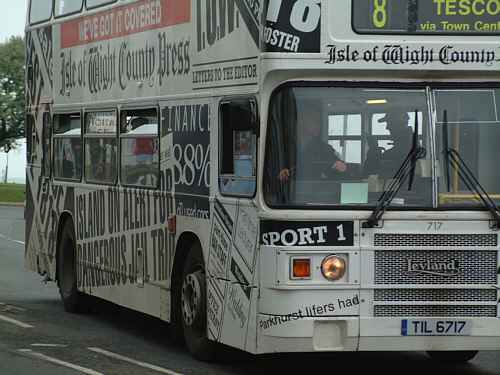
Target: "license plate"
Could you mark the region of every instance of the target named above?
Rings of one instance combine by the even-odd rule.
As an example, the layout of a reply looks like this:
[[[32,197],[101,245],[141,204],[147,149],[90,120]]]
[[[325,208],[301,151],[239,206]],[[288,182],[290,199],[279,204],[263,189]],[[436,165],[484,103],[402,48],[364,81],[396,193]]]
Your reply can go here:
[[[468,320],[453,320],[431,319],[406,319],[402,320],[401,331],[403,336],[467,336],[471,335],[472,321]]]

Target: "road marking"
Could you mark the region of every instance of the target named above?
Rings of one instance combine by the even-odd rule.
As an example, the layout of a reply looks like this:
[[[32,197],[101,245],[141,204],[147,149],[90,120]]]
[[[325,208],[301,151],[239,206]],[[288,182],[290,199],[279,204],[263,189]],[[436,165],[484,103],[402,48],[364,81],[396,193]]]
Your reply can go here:
[[[22,321],[17,320],[1,315],[0,316],[0,320],[3,321],[13,324],[22,328],[33,328],[33,326],[26,323],[20,322]]]
[[[52,344],[36,343],[32,343],[34,344],[30,344],[30,346],[37,347],[54,347],[61,348],[65,348],[69,345],[59,344]]]
[[[88,350],[116,359],[124,361],[138,366],[156,371],[162,373],[170,375],[181,375],[180,373],[154,365],[140,361],[135,360],[131,358],[124,356],[95,347],[89,347]]]
[[[80,366],[51,357],[45,355],[41,353],[35,352],[30,349],[19,349],[18,351],[32,357],[48,362],[52,363],[72,369],[88,375],[104,375],[104,374],[91,369]]]
[[[0,308],[5,312],[9,312],[7,311],[13,310],[21,312],[26,312],[26,309],[18,307],[4,303],[0,302]]]
[[[5,240],[19,244],[25,245],[25,242],[20,241],[12,239],[4,235],[0,234],[0,238],[5,239]]]

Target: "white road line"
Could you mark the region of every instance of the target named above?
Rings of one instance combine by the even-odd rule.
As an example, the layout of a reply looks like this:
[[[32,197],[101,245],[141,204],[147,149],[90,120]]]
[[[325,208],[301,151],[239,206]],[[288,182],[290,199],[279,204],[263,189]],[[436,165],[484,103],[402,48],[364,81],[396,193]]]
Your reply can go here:
[[[21,312],[26,312],[26,309],[15,306],[0,302],[0,309],[1,307],[4,311],[15,310]]]
[[[33,328],[33,326],[11,318],[1,315],[0,316],[0,320],[3,321],[13,324],[22,328]]]
[[[32,343],[34,344],[30,344],[30,346],[37,347],[54,347],[61,348],[65,348],[69,345],[59,344],[54,344],[36,343]]]
[[[95,347],[89,347],[88,350],[116,359],[124,361],[138,366],[156,371],[162,373],[170,375],[181,375],[180,373],[154,365],[150,364],[140,361],[135,360],[131,358],[124,356]]]
[[[105,375],[102,373],[98,372],[94,370],[83,367],[51,357],[45,355],[41,353],[35,352],[30,349],[19,349],[18,352],[23,353],[35,358],[62,366],[78,371],[84,374],[91,375]]]
[[[5,239],[5,240],[19,244],[25,245],[25,242],[20,241],[12,239],[4,235],[0,234],[0,238]]]

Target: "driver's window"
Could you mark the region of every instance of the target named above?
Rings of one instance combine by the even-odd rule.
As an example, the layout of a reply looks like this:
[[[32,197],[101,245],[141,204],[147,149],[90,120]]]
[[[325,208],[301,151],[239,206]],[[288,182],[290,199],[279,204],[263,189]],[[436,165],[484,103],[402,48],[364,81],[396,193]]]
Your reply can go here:
[[[256,136],[255,132],[256,120],[256,106],[254,100],[241,100],[223,103],[220,108],[220,131],[222,135],[220,172],[219,185],[221,193],[225,195],[243,196],[250,197],[254,195],[256,187]]]

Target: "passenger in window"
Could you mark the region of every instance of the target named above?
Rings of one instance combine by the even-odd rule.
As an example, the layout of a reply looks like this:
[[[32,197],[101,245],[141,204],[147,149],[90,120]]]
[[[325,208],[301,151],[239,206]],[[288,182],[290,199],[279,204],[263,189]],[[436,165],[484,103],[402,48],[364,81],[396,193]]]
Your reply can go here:
[[[94,170],[92,172],[94,180],[99,181],[105,181],[105,146],[101,145],[99,141],[95,141],[90,145],[92,145],[91,150],[91,155],[92,165]]]
[[[134,141],[133,155],[135,155],[137,164],[152,163],[153,157],[155,153],[154,137],[139,137]],[[145,128],[141,129],[144,125],[150,125],[150,120],[146,117],[134,117],[130,122],[129,127],[129,131],[133,130],[135,134],[140,135],[145,135],[149,133],[149,130]]]
[[[314,102],[304,103],[303,110],[299,112],[297,127],[297,148],[296,165],[285,168],[281,170],[278,177],[281,182],[287,182],[293,174],[299,179],[309,180],[328,179],[340,173],[346,172],[347,166],[345,162],[338,157],[338,154],[332,146],[321,138],[321,108]]]
[[[70,139],[64,141],[62,151],[62,177],[72,179],[78,179],[81,175],[81,151],[81,141],[78,139]]]
[[[152,163],[154,152],[155,154],[154,139],[149,137],[148,137],[146,138],[137,138],[135,141],[134,150],[133,152],[136,157],[136,159],[139,164],[143,164],[148,162]]]
[[[73,176],[75,179],[79,179],[82,173],[81,168],[82,170],[82,147],[81,140],[79,139],[73,139],[71,140],[72,144],[72,149],[74,153],[75,167],[75,175]]]
[[[63,153],[62,158],[62,176],[66,178],[73,178],[75,165],[73,154],[71,150],[71,147],[69,143],[64,142],[62,152]]]

